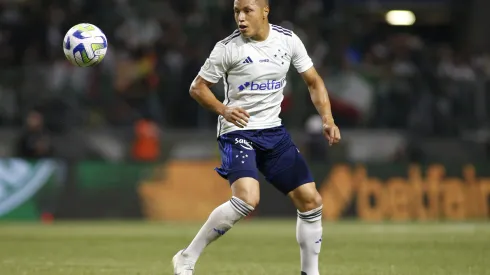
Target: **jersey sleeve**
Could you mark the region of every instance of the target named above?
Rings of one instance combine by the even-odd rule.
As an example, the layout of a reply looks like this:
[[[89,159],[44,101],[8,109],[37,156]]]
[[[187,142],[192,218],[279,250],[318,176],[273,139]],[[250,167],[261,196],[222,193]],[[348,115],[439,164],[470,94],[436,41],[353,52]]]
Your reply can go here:
[[[298,73],[302,73],[306,71],[312,67],[313,63],[303,43],[299,37],[294,33],[292,35],[292,63],[298,72]]]
[[[221,44],[222,43],[217,43],[209,56],[201,68],[199,74],[199,76],[212,83],[217,83],[224,75],[228,69],[228,65],[229,63],[225,45]]]

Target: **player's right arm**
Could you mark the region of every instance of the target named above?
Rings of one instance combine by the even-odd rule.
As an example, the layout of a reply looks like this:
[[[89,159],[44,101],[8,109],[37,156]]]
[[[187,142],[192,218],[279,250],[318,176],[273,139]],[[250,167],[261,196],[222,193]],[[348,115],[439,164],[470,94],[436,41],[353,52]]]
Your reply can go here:
[[[228,121],[241,128],[245,127],[250,116],[245,110],[239,107],[230,107],[225,105],[218,100],[212,92],[210,88],[220,80],[229,68],[230,61],[230,57],[227,55],[225,45],[218,42],[198,74],[190,86],[190,96],[197,101],[200,105],[213,112],[224,117]]]

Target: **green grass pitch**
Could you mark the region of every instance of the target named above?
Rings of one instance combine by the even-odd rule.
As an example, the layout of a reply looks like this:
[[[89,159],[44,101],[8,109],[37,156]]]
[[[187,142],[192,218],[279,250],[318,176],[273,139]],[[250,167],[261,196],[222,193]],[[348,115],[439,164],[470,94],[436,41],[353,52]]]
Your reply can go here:
[[[170,262],[173,255],[190,241],[199,228],[198,224],[125,222],[66,222],[49,225],[13,223],[0,223],[0,275],[96,275],[146,275],[173,274]],[[366,274],[381,275],[479,275],[490,274],[490,223],[406,223],[401,224],[389,223],[371,224],[356,222],[325,223],[321,261],[321,275],[360,275]],[[299,252],[295,237],[295,221],[252,220],[242,222],[206,250],[196,266],[196,275],[288,275],[299,275]]]

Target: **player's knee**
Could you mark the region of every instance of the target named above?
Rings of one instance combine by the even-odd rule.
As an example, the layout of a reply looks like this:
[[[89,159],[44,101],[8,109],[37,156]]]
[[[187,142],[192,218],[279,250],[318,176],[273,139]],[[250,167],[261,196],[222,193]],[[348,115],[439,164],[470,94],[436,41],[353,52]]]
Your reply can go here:
[[[249,178],[242,178],[233,183],[232,187],[232,191],[233,195],[246,203],[251,206],[255,208],[258,206],[260,198],[260,192],[259,183],[255,179]]]
[[[314,209],[315,209],[322,206],[323,204],[323,200],[321,196],[318,191],[316,191],[314,196],[311,200],[311,201],[308,206],[309,210]]]
[[[254,208],[255,208],[258,206],[260,199],[258,195],[256,195],[248,193],[239,193],[233,195],[238,198]]]
[[[321,196],[317,190],[314,183],[310,183],[301,186],[296,189],[289,194],[295,205],[297,209],[301,212],[306,212],[321,207],[323,204],[323,200]]]
[[[300,207],[303,209],[298,209],[303,212],[304,212],[319,208],[320,207],[323,205],[323,201],[321,196],[318,191],[314,190],[316,191],[313,192],[309,195],[304,197],[301,203],[302,206]]]

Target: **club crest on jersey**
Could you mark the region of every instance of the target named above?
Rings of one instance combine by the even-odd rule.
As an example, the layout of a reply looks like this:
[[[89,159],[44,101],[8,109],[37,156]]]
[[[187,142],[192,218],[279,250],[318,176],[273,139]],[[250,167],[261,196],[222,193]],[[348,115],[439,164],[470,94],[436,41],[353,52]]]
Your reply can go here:
[[[238,87],[239,91],[242,91],[248,88],[250,88],[251,91],[255,91],[259,90],[263,91],[268,90],[276,90],[280,89],[284,86],[285,80],[284,78],[283,80],[279,81],[273,80],[269,80],[266,82],[246,82]]]

